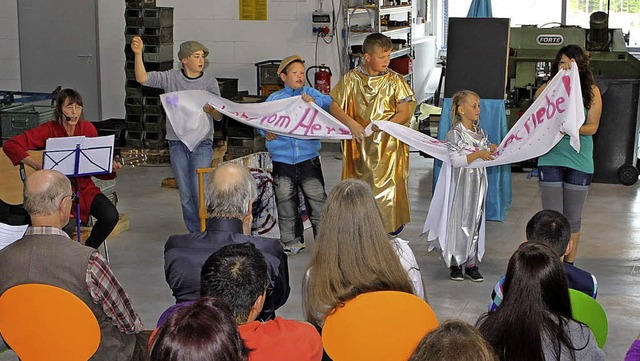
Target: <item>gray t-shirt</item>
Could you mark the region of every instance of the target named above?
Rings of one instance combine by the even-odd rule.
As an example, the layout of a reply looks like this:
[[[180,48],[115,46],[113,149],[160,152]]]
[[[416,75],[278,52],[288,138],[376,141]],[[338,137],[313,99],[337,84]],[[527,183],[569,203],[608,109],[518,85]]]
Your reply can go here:
[[[203,72],[198,78],[189,78],[179,69],[157,72],[153,71],[147,73],[148,77],[147,81],[142,85],[163,89],[167,92],[172,92],[186,90],[205,90],[220,96],[219,86],[215,77],[209,73]],[[166,140],[179,140],[168,118],[166,121]],[[210,132],[203,135],[201,141],[205,139],[213,139],[213,125]],[[185,119],[184,121],[189,121]]]
[[[588,327],[570,319],[567,324],[566,330],[575,349],[575,360],[588,361],[605,361],[604,352],[598,346],[594,335]],[[545,360],[556,360],[557,350],[553,350],[552,344],[547,337],[543,337],[543,349],[545,357]],[[560,352],[560,361],[571,361],[571,355],[569,349],[564,346]]]

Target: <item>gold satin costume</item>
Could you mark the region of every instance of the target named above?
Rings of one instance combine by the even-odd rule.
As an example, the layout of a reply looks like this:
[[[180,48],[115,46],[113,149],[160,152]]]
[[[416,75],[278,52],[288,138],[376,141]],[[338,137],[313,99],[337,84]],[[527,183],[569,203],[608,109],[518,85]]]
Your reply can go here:
[[[342,179],[353,178],[361,179],[370,185],[383,216],[384,225],[387,232],[393,232],[401,226],[410,222],[410,208],[407,189],[408,168],[409,162],[408,146],[384,132],[376,132],[359,143],[354,140],[343,141]],[[357,67],[345,74],[330,94],[335,102],[351,117],[363,127],[367,127],[372,120],[388,120],[395,114],[398,104],[409,101],[412,115],[416,105],[414,93],[402,76],[391,70],[377,76],[370,76]]]

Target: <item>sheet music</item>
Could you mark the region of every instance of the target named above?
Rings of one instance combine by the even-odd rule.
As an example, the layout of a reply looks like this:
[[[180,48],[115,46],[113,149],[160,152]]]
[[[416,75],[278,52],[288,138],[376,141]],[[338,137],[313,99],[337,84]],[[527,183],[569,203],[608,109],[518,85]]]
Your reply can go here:
[[[23,237],[29,225],[24,225],[16,226],[8,225],[0,222],[0,250],[4,248],[19,239]]]
[[[48,138],[46,144],[46,148],[44,156],[44,169],[52,169],[57,170],[66,175],[71,176],[75,175],[76,148],[79,144],[81,150],[79,158],[78,175],[100,174],[111,173],[114,149],[115,135],[98,137],[84,137],[86,136],[72,137]]]

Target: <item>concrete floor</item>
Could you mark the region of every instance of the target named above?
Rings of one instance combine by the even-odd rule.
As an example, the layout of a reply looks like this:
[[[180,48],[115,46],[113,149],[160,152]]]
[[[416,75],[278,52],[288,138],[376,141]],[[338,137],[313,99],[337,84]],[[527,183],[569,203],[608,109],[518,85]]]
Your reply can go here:
[[[593,184],[583,216],[582,238],[576,265],[595,274],[599,284],[599,301],[607,313],[609,321],[609,337],[604,349],[608,360],[621,360],[640,330],[640,189],[638,185],[630,186],[603,184]],[[536,177],[528,180],[523,173],[513,173],[513,196],[511,205],[504,222],[487,222],[486,251],[481,267],[486,282],[481,283],[449,281],[447,270],[436,252],[428,252],[424,239],[420,235],[431,197],[432,161],[411,153],[409,189],[413,221],[405,228],[402,238],[409,240],[420,265],[430,304],[441,321],[450,318],[460,318],[473,324],[486,309],[492,289],[499,276],[505,273],[508,259],[524,238],[525,226],[530,217],[540,209],[540,200]],[[169,235],[187,232],[182,221],[178,192],[174,189],[162,189],[160,185],[163,178],[172,175],[168,165],[125,168],[120,172],[117,186],[119,211],[128,213],[131,220],[131,229],[109,240],[111,266],[132,299],[134,307],[141,316],[145,325],[150,328],[154,327],[159,315],[174,302],[164,278],[163,267],[163,246]],[[279,316],[302,320],[301,297],[301,278],[310,253],[309,249],[289,259],[291,294],[286,305],[277,311]],[[323,155],[323,168],[328,191],[339,181],[341,162],[334,158],[334,152]],[[9,351],[0,356],[0,361],[14,359]],[[308,233],[307,241],[313,237]]]

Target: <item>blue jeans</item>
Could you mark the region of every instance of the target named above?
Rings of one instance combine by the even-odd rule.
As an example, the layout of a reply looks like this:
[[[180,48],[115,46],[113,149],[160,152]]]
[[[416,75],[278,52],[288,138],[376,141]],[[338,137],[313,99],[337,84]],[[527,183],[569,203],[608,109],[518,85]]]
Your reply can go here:
[[[197,168],[206,168],[211,167],[213,155],[213,141],[209,139],[202,140],[191,152],[183,142],[174,140],[168,140],[169,146],[171,166],[179,191],[184,222],[189,232],[194,233],[199,233],[200,229],[198,213],[199,204]],[[207,177],[205,177],[205,185]]]
[[[313,228],[314,236],[317,234],[321,212],[327,196],[325,190],[320,158],[318,157],[292,165],[279,162],[273,162],[273,175],[278,214],[278,222],[281,235],[281,242],[285,245],[297,242],[304,242],[303,231],[300,220],[298,188],[302,190],[306,201],[307,211]]]
[[[590,174],[570,168],[561,166],[539,166],[538,168],[540,173],[539,178],[540,182],[563,182],[568,184],[586,186],[590,185],[594,174]]]

